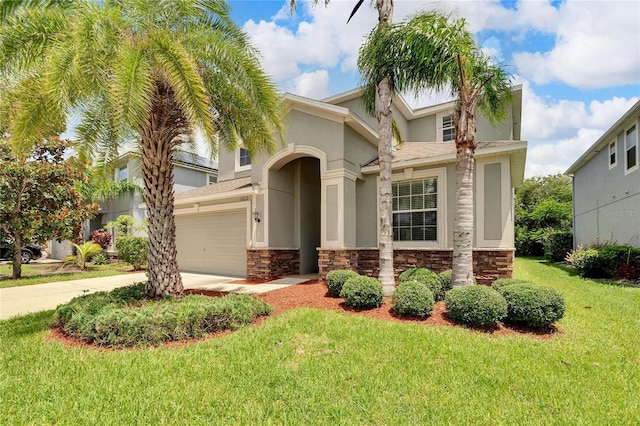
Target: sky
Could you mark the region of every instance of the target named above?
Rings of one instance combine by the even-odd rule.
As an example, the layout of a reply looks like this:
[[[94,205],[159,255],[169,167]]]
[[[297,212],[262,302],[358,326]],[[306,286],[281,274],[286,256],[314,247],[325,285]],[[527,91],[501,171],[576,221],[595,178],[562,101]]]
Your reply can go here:
[[[513,83],[523,85],[522,140],[528,141],[526,177],[541,176],[563,172],[640,98],[640,0],[569,0],[559,1],[537,0],[503,1],[496,0],[446,1],[394,0],[393,23],[401,22],[421,10],[435,9],[465,18],[476,40],[486,53],[513,75]],[[262,65],[281,90],[319,100],[358,87],[360,79],[356,66],[358,49],[378,20],[374,2],[366,1],[347,25],[347,19],[357,0],[331,0],[326,8],[323,0],[316,6],[307,0],[299,1],[297,10],[291,14],[288,0],[246,1],[229,1],[234,22],[248,34],[259,51]],[[425,93],[418,96],[406,93],[405,98],[413,107],[427,106],[448,100],[444,94]]]

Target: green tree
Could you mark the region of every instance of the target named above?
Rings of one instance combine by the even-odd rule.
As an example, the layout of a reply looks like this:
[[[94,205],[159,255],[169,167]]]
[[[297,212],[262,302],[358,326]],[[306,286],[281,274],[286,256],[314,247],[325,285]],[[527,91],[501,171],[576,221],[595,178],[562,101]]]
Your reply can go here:
[[[9,132],[19,141],[27,143],[46,126],[46,115],[56,118],[75,112],[82,118],[77,130],[84,145],[79,153],[100,152],[112,159],[121,143],[137,138],[141,154],[144,197],[148,207],[148,227],[149,243],[147,297],[181,293],[183,289],[176,258],[172,157],[182,144],[192,144],[195,131],[202,135],[215,154],[219,143],[231,150],[242,144],[253,154],[274,151],[276,137],[282,133],[282,102],[274,87],[260,67],[255,50],[246,37],[231,21],[227,4],[220,0],[184,0],[176,2],[150,0],[56,1],[23,0],[16,6],[3,8],[0,36],[3,47],[0,70],[7,77],[3,83],[0,110],[10,116]]]
[[[370,105],[377,90],[375,83],[383,75],[389,75],[393,84],[393,89],[401,92],[406,91],[440,90],[448,88],[457,99],[454,117],[456,153],[456,206],[454,216],[453,272],[452,283],[454,287],[473,284],[473,223],[474,219],[473,202],[473,171],[475,150],[476,116],[478,108],[491,123],[507,118],[507,106],[511,101],[511,87],[508,74],[483,54],[471,35],[463,18],[453,20],[437,12],[419,13],[407,22],[373,31],[361,50],[358,62],[365,84],[365,102]]]
[[[378,73],[379,79],[374,82],[376,89],[368,112],[377,118],[378,126],[378,158],[380,171],[379,176],[379,260],[379,280],[383,284],[384,292],[389,297],[395,290],[392,218],[392,139],[394,135],[400,136],[394,125],[392,115],[393,82],[390,74]],[[391,25],[394,7],[393,0],[375,0],[375,6],[378,12],[378,29]],[[364,0],[358,0],[347,21],[348,22],[359,9]],[[290,0],[291,10],[295,10],[297,0]],[[322,0],[326,7],[330,0]],[[313,0],[314,5],[322,1],[320,0]]]
[[[14,248],[13,269],[12,278],[21,278],[21,247],[32,240],[40,243],[52,239],[64,239],[72,237],[75,224],[86,219],[96,213],[97,205],[83,203],[74,186],[76,180],[82,179],[83,173],[71,159],[65,159],[64,153],[69,141],[62,141],[56,138],[51,138],[27,152],[14,148],[7,139],[0,140],[0,238],[11,242]]]

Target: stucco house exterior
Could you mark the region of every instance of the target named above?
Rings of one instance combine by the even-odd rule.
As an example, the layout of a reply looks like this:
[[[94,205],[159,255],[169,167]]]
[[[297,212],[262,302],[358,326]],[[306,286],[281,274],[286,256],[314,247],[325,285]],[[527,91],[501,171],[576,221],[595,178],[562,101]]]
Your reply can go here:
[[[638,101],[581,156],[565,173],[573,177],[573,213],[574,249],[579,246],[596,242],[612,242],[640,247],[640,147],[638,134],[640,127],[640,101]]]
[[[284,139],[274,155],[251,158],[243,148],[233,153],[220,153],[218,184],[177,194],[175,204],[178,263],[181,270],[262,278],[269,278],[293,274],[318,273],[322,279],[331,269],[353,269],[365,274],[378,275],[378,180],[376,119],[365,114],[360,101],[361,91],[355,90],[320,101],[286,94],[289,111]],[[452,116],[455,103],[449,102],[413,111],[400,96],[394,102],[394,116],[406,142],[395,150],[393,161],[394,250],[396,271],[418,265],[441,271],[451,268],[455,187],[455,151]],[[523,181],[527,143],[520,140],[521,87],[515,87],[509,120],[494,128],[481,116],[478,121],[475,186],[476,219],[474,260],[476,276],[511,277],[514,253],[513,209],[513,189]]]

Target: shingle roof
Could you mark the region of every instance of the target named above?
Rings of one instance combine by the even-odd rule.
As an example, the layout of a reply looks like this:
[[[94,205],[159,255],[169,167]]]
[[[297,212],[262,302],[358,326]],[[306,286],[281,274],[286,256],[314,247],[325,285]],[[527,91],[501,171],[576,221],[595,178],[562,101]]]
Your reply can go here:
[[[455,155],[456,151],[455,142],[406,142],[392,153],[392,163],[425,158],[423,159],[451,155]],[[478,142],[476,152],[491,148],[506,147],[519,143],[521,141],[492,141],[490,142]],[[376,159],[366,166],[374,165],[378,165],[378,159]]]
[[[210,195],[218,194],[231,191],[242,188],[251,186],[251,177],[241,178],[222,182],[197,188],[192,190],[180,193],[175,195],[175,200],[180,199],[200,197]]]

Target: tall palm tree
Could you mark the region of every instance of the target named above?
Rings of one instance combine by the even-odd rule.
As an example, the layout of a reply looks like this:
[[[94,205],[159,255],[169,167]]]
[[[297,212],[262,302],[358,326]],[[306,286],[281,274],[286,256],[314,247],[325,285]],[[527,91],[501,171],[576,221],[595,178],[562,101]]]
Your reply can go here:
[[[26,143],[47,121],[44,113],[56,118],[78,113],[82,120],[77,129],[86,151],[114,153],[122,142],[138,137],[141,155],[144,195],[148,210],[149,247],[147,297],[181,293],[183,289],[176,258],[172,156],[181,144],[192,144],[194,132],[198,131],[216,152],[219,143],[230,150],[242,143],[252,153],[274,150],[276,137],[282,134],[282,110],[280,97],[260,67],[255,50],[246,37],[231,21],[227,4],[221,0],[186,0],[174,1],[150,0],[24,0],[14,7],[0,10],[0,38],[2,45],[0,72],[7,82],[2,98],[16,99],[10,110],[13,125],[8,128],[14,138],[22,138]]]
[[[371,106],[377,82],[382,75],[390,75],[393,83],[393,89],[399,92],[433,90],[449,90],[457,99],[454,117],[456,152],[456,206],[454,219],[453,286],[459,286],[473,284],[472,244],[473,240],[473,173],[477,108],[481,110],[484,116],[494,123],[507,117],[507,106],[511,101],[511,88],[509,75],[480,51],[463,19],[452,19],[437,12],[419,13],[409,21],[381,30],[374,30],[361,49],[358,63],[365,85],[365,104]]]
[[[383,286],[385,294],[389,297],[393,292],[395,287],[392,220],[392,172],[391,168],[392,158],[393,135],[400,135],[394,127],[391,108],[392,104],[393,86],[391,78],[388,74],[380,73],[376,83],[375,97],[372,102],[373,108],[367,108],[371,114],[376,117],[378,124],[378,155],[380,172],[379,177],[379,272],[379,279]],[[375,0],[375,6],[378,11],[378,29],[392,24],[394,4],[393,0]],[[358,0],[347,21],[348,22],[359,9],[364,0]],[[326,6],[331,0],[313,0],[314,5],[322,1]],[[293,11],[296,5],[296,0],[290,0],[290,6]]]

